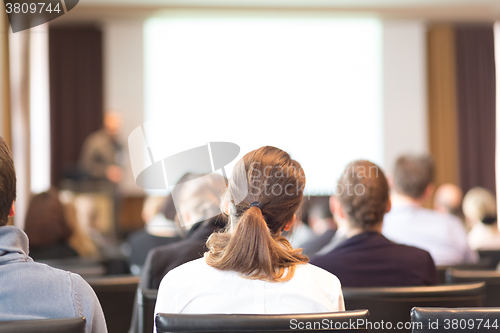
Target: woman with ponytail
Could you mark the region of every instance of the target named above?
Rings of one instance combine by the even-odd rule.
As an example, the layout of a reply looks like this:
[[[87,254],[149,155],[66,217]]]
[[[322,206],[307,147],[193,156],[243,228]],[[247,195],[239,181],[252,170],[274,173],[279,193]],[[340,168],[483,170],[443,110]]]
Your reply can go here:
[[[238,162],[233,171],[221,207],[229,221],[225,230],[211,235],[207,242],[208,251],[203,258],[189,262],[171,271],[163,278],[159,289],[155,313],[218,313],[263,314],[306,313],[344,311],[344,303],[340,283],[334,275],[308,263],[308,257],[302,254],[302,249],[294,249],[280,233],[290,230],[295,219],[296,212],[302,202],[306,176],[299,163],[291,158],[289,154],[277,148],[266,146],[248,153]]]

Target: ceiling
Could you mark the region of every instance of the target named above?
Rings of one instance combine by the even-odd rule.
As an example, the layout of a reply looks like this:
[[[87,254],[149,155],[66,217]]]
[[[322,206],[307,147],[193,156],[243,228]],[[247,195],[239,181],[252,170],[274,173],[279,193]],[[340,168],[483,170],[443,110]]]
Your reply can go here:
[[[57,23],[63,23],[114,18],[145,18],[165,10],[178,9],[227,10],[264,11],[277,10],[281,12],[286,11],[302,14],[308,12],[313,13],[317,12],[338,15],[372,16],[391,19],[422,19],[430,21],[483,21],[492,22],[500,19],[500,0],[80,0],[77,6],[63,18],[57,20]]]
[[[451,7],[456,6],[483,6],[500,7],[500,0],[81,0],[78,6],[189,6],[212,7],[282,7],[287,8],[291,7],[295,8],[299,7],[306,8],[337,8],[341,7],[354,8],[409,7],[424,7],[429,6],[438,7],[447,6]]]

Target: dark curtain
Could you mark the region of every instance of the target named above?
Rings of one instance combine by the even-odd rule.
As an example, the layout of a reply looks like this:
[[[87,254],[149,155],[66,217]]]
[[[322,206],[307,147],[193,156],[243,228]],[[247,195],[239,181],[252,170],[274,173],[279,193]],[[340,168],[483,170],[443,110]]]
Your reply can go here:
[[[82,145],[86,137],[92,132],[102,128],[103,116],[103,67],[102,44],[102,32],[94,26],[77,27],[62,26],[49,28],[50,104],[51,145],[51,183],[57,187],[64,174],[74,173]]]
[[[494,35],[492,25],[486,26],[458,26],[455,31],[457,87],[458,125],[460,173],[461,186],[464,192],[476,186],[481,186],[495,192],[495,96],[496,92],[495,81]]]

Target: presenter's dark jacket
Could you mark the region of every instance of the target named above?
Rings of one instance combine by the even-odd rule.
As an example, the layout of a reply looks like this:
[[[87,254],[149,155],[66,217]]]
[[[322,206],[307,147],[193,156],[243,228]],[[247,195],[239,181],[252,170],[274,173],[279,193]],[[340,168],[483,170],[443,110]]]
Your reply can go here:
[[[400,286],[421,286],[437,284],[437,277],[436,268],[432,258],[427,251],[413,247],[394,243],[377,232],[366,232],[352,237],[339,244],[335,249],[324,255],[311,258],[310,263],[331,272],[339,278],[343,287],[377,287]]]
[[[203,254],[207,251],[206,244],[207,239],[213,233],[226,227],[227,219],[224,215],[220,215],[198,223],[193,226],[184,240],[171,244],[155,248],[150,251],[147,257],[143,268],[141,280],[141,287],[149,289],[158,289],[162,278],[171,270],[187,262],[203,257]]]

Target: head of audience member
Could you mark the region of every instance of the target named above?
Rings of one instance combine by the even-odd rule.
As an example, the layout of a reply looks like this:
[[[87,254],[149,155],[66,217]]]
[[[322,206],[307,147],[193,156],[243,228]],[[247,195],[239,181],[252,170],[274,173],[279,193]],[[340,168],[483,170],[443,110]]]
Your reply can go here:
[[[15,215],[15,209],[14,202],[16,199],[16,175],[12,155],[4,139],[0,136],[0,226],[5,226],[8,222],[8,218]]]
[[[430,155],[405,155],[398,158],[395,165],[393,176],[393,189],[394,193],[399,199],[410,202],[417,205],[422,205],[432,194],[434,190],[433,180],[434,178],[434,161]]]
[[[322,198],[316,202],[309,208],[307,217],[309,226],[316,235],[321,235],[328,230],[334,229],[338,228],[334,220],[332,212],[328,198]]]
[[[145,224],[149,221],[156,215],[160,212],[160,210],[164,204],[166,198],[161,196],[148,196],[144,201],[142,210],[141,212],[141,216]]]
[[[375,164],[369,161],[363,160],[357,160],[349,164],[342,174],[337,184],[337,200],[334,201],[336,217],[339,221],[340,226],[347,229],[346,235],[349,237],[365,232],[377,232],[381,233],[384,215],[391,207],[391,203],[389,195],[389,186],[386,178],[382,170]]]
[[[40,193],[36,195],[32,198],[28,208],[25,220],[25,231],[28,236],[30,243],[30,247],[37,248],[41,248],[64,243],[69,243],[69,240],[72,235],[72,230],[66,218],[64,207],[58,197],[58,192],[54,189],[50,189],[49,191]]]
[[[478,223],[491,226],[496,226],[497,222],[497,210],[495,197],[491,191],[481,187],[475,187],[467,192],[463,200],[463,211],[468,225],[472,227]]]
[[[122,124],[122,118],[120,114],[116,112],[107,112],[104,116],[104,129],[106,133],[110,136],[114,138],[117,138],[120,132]]]
[[[98,257],[99,253],[99,250],[90,237],[87,231],[83,227],[82,223],[78,218],[78,213],[75,204],[75,194],[69,191],[65,190],[58,193],[58,197],[64,208],[65,217],[69,227],[72,231],[71,237],[69,239],[69,246],[77,252],[80,257]]]
[[[463,194],[462,190],[456,184],[447,183],[438,187],[434,196],[434,210],[444,213],[448,213],[457,216],[461,216],[461,209]]]
[[[177,184],[172,193],[176,208],[178,221],[184,231],[188,230],[197,223],[211,218],[221,214],[221,199],[226,190],[226,183],[224,177],[214,173],[202,175],[190,174],[190,180]]]
[[[223,205],[225,211],[230,218],[226,232],[212,234],[207,242],[209,252],[205,253],[206,264],[221,270],[235,271],[250,278],[273,282],[288,281],[293,277],[296,265],[307,263],[309,259],[302,254],[302,249],[294,249],[281,233],[290,230],[295,220],[297,210],[303,201],[303,191],[305,184],[305,174],[300,164],[291,158],[289,154],[282,150],[271,146],[265,146],[246,154],[236,165],[231,176]]]

